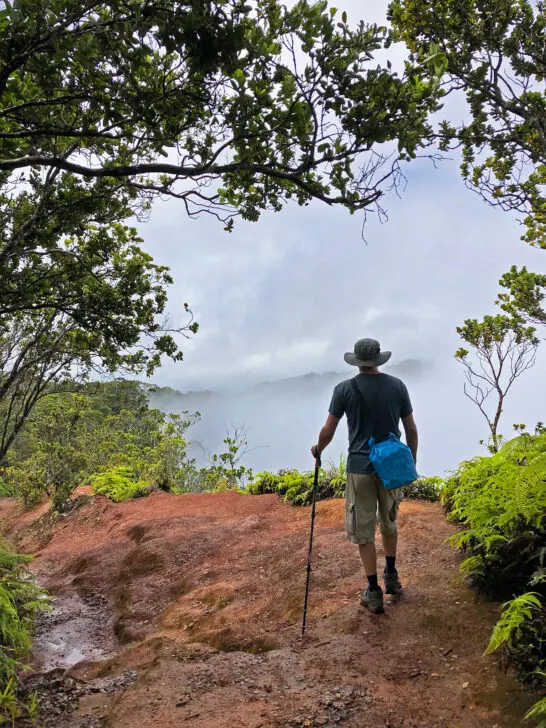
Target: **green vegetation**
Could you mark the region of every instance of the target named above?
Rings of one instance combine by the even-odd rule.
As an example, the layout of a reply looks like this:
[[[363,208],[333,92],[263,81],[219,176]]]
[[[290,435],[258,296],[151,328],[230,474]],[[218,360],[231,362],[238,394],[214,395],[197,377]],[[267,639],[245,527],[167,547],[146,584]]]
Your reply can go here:
[[[34,698],[28,706],[21,705],[14,692],[17,672],[24,667],[23,661],[29,654],[36,612],[49,608],[45,593],[30,579],[25,566],[31,558],[10,552],[4,544],[0,543],[0,723],[7,721],[14,723],[16,717],[23,715],[36,718],[36,704]]]
[[[504,290],[499,293],[497,303],[503,311],[523,324],[525,323],[537,326],[546,325],[546,310],[543,305],[546,297],[546,275],[529,272],[525,266],[520,269],[513,265],[510,270],[501,277],[499,284]]]
[[[258,473],[248,486],[248,492],[253,495],[270,494],[277,494],[283,497],[285,501],[289,502],[295,505],[307,505],[311,503],[314,476],[312,472],[301,473],[297,470],[280,470],[275,474],[268,472]],[[321,499],[329,497],[335,497],[325,484],[325,471],[321,470],[320,475],[317,499]]]
[[[133,498],[140,497],[147,495],[151,492],[150,486],[144,481],[137,478],[133,469],[128,466],[118,466],[118,467],[93,475],[89,478],[89,482],[93,489],[93,494],[102,494],[109,498],[115,502],[119,502]]]
[[[19,495],[18,491],[14,484],[9,482],[0,476],[0,498],[5,497],[15,497]]]
[[[532,244],[546,248],[546,136],[543,132],[543,121],[546,116],[546,96],[544,84],[544,36],[546,27],[544,2],[529,0],[474,0],[470,2],[447,0],[425,3],[420,0],[391,0],[390,13],[397,37],[405,42],[410,53],[410,62],[422,64],[430,80],[442,75],[442,85],[446,93],[463,90],[469,111],[466,121],[455,127],[449,119],[441,122],[436,130],[442,150],[462,146],[461,173],[467,184],[479,192],[490,204],[515,211],[523,218],[526,229],[523,239]]]
[[[258,473],[247,487],[248,492],[255,495],[260,494],[275,493],[283,497],[285,501],[297,506],[309,505],[312,501],[312,495],[314,476],[314,472],[303,472],[292,470],[279,470],[276,474],[268,472]],[[345,496],[346,472],[346,457],[341,454],[339,464],[330,462],[327,468],[319,470],[319,479],[316,499],[341,498]],[[437,477],[419,478],[421,479],[403,488],[404,496],[410,499],[433,501],[439,501],[443,480]]]
[[[404,497],[413,500],[422,500],[432,502],[436,502],[440,500],[444,480],[437,476],[430,476],[428,477],[421,477],[413,483],[403,487]]]
[[[422,82],[422,67],[408,65],[401,75],[382,59],[381,51],[392,43],[386,28],[371,24],[348,25],[347,14],[328,7],[326,2],[300,1],[289,7],[275,0],[259,0],[251,6],[238,0],[214,0],[204,5],[186,0],[144,4],[139,1],[60,0],[51,6],[16,0],[0,9],[0,28],[4,36],[0,64],[5,70],[0,105],[18,112],[5,114],[0,133],[3,151],[0,168],[6,176],[40,167],[65,188],[83,183],[94,197],[94,182],[114,200],[121,194],[130,194],[144,205],[159,195],[172,195],[184,200],[189,215],[205,209],[226,221],[238,214],[255,221],[264,209],[280,210],[289,198],[303,205],[315,199],[348,207],[351,211],[369,208],[397,178],[399,160],[413,158],[429,134],[428,113],[436,109],[441,90],[435,80]],[[399,140],[392,155],[382,155],[385,139]],[[292,47],[297,55],[283,52]],[[176,182],[186,180],[183,190]]]
[[[464,462],[446,482],[442,494],[442,501],[451,520],[461,525],[462,529],[452,537],[451,542],[466,553],[461,569],[472,585],[489,598],[511,600],[504,605],[501,617],[493,633],[488,652],[504,646],[509,660],[516,668],[521,679],[534,684],[543,684],[546,660],[546,433],[541,425],[532,436],[518,425],[519,436],[503,445],[497,453]]]
[[[55,510],[62,511],[69,507],[74,489],[80,485],[90,484],[95,493],[103,494],[117,502],[159,490],[176,493],[241,487],[252,472],[240,462],[246,450],[245,430],[237,427],[224,438],[225,451],[211,456],[208,463],[200,468],[187,452],[186,430],[199,419],[199,413],[167,414],[148,407],[148,396],[138,382],[121,380],[111,382],[79,385],[76,392],[51,393],[38,403],[8,453],[0,483],[0,494],[21,496],[27,508],[49,497]]]
[[[285,501],[298,506],[309,505],[312,501],[312,496],[314,477],[314,472],[303,472],[293,469],[279,470],[277,474],[266,472],[258,473],[248,485],[247,489],[249,493],[254,495],[275,493],[282,496]],[[319,481],[316,499],[318,500],[336,497],[343,497],[345,489],[346,469],[346,457],[342,454],[338,464],[330,462],[328,468],[319,470]]]

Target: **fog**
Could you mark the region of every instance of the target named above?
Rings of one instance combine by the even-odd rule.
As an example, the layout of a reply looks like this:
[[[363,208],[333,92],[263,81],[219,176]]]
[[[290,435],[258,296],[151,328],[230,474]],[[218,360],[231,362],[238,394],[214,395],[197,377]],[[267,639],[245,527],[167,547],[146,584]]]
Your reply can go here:
[[[247,429],[248,451],[242,462],[257,471],[286,468],[311,469],[314,463],[308,449],[315,442],[326,415],[332,390],[336,383],[357,372],[348,367],[346,371],[312,374],[255,385],[246,389],[178,394],[166,391],[151,395],[151,404],[167,411],[199,411],[203,418],[188,431],[190,454],[200,462],[205,462],[208,453],[221,451],[223,439],[229,429],[243,424]],[[486,424],[477,410],[462,394],[462,371],[459,365],[438,367],[429,362],[412,360],[384,367],[384,371],[400,377],[407,383],[421,435],[418,469],[422,475],[444,474],[456,468],[460,460],[486,453],[479,441],[486,436]],[[544,410],[544,390],[537,392],[523,381],[516,387],[512,403],[505,412],[505,431],[509,437],[512,422],[520,422],[522,397],[535,404],[534,408],[526,408],[531,417],[527,424],[534,424]],[[337,460],[347,446],[347,428],[345,417],[340,423],[335,437],[324,456],[324,461]]]
[[[243,462],[255,469],[312,468],[309,451],[324,421],[334,384],[356,373],[342,359],[360,337],[376,337],[393,354],[389,370],[408,384],[420,435],[418,467],[423,474],[444,474],[464,459],[486,452],[479,442],[489,436],[485,420],[463,393],[464,372],[453,356],[461,342],[455,329],[467,319],[494,313],[499,279],[513,264],[546,274],[546,251],[531,248],[519,239],[523,231],[516,216],[488,205],[461,182],[457,157],[434,164],[427,158],[414,160],[404,170],[408,184],[382,201],[389,220],[355,214],[316,202],[302,208],[290,203],[280,213],[264,213],[256,224],[237,220],[231,235],[210,215],[188,220],[183,205],[174,200],[155,202],[150,222],[139,225],[145,247],[159,264],[169,266],[175,281],[169,292],[168,314],[171,326],[180,326],[187,321],[183,303],[188,302],[200,327],[198,334],[181,340],[185,361],[176,364],[167,361],[153,376],[153,383],[189,394],[162,396],[161,407],[169,411],[199,410],[203,419],[189,431],[194,455],[220,450],[228,427],[246,425],[250,449]],[[535,367],[518,380],[508,398],[499,429],[510,438],[513,423],[524,423],[531,429],[537,421],[546,421],[546,345],[542,343]],[[344,4],[351,18],[383,21],[387,3],[349,0]],[[347,443],[347,424],[343,420],[325,458],[336,459]],[[464,100],[456,96],[449,99],[451,118],[461,118],[466,112]],[[406,53],[398,47],[389,50],[399,64]]]

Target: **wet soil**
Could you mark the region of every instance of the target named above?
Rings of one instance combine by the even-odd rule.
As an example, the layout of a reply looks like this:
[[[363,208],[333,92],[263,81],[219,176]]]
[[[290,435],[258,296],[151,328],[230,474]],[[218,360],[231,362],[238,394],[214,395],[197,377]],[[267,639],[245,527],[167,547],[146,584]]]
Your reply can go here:
[[[0,502],[0,517],[18,548],[38,554],[32,567],[37,579],[58,596],[54,613],[41,621],[34,657],[42,699],[42,724],[62,728],[137,728],[142,726],[204,728],[287,728],[295,726],[410,728],[513,728],[535,698],[526,694],[510,675],[499,669],[497,657],[482,658],[499,605],[478,601],[458,579],[459,556],[443,542],[454,531],[436,504],[405,502],[401,506],[399,571],[405,587],[402,600],[386,603],[386,614],[373,616],[358,605],[364,580],[356,548],[343,539],[344,503],[338,499],[318,503],[307,635],[300,639],[310,510],[290,507],[274,496],[252,496],[224,493],[176,496],[161,494],[116,505],[101,497],[92,498],[46,530],[42,513],[18,515],[12,503]],[[56,694],[61,709],[50,724]]]
[[[109,623],[107,602],[100,596],[81,596],[76,593],[54,595],[51,606],[51,611],[40,613],[38,617],[31,661],[35,670],[45,672],[59,668],[69,668],[85,660],[95,662],[111,656],[116,652],[117,643],[112,632],[111,617]]]

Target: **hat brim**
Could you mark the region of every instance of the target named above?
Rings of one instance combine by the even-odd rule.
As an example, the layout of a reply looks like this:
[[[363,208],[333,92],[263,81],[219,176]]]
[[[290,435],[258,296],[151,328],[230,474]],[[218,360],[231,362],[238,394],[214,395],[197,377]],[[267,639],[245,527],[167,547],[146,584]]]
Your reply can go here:
[[[380,366],[386,363],[390,358],[392,354],[390,351],[385,351],[380,353],[373,359],[365,360],[361,360],[356,357],[354,353],[351,352],[345,353],[344,358],[345,362],[353,366],[371,367]]]

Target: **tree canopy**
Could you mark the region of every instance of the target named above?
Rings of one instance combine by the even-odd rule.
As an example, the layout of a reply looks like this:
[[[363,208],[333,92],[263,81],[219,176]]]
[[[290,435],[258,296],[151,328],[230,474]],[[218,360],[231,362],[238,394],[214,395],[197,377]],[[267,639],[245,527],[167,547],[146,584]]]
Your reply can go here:
[[[528,271],[525,265],[520,269],[513,265],[510,270],[502,276],[499,282],[504,290],[499,293],[497,302],[504,311],[517,320],[533,324],[546,325],[546,309],[543,302],[546,298],[546,274],[540,274]]]
[[[397,36],[405,41],[410,51],[410,62],[419,64],[433,76],[443,74],[443,87],[447,94],[461,91],[466,97],[470,119],[457,126],[449,120],[443,122],[437,132],[442,148],[460,145],[463,151],[462,173],[465,180],[493,204],[519,212],[524,216],[526,230],[523,239],[532,244],[546,248],[546,16],[544,3],[527,0],[438,0],[431,4],[417,0],[392,0],[390,14]]]
[[[143,251],[131,218],[145,218],[155,197],[166,194],[179,199],[190,216],[205,211],[219,217],[230,230],[236,214],[255,221],[264,209],[279,210],[289,198],[303,205],[314,199],[356,210],[373,208],[387,189],[398,183],[401,161],[413,158],[428,141],[428,113],[437,108],[438,80],[421,80],[419,69],[407,65],[402,76],[374,61],[374,54],[391,43],[387,29],[361,23],[354,30],[325,3],[301,0],[288,10],[276,0],[259,0],[251,5],[238,0],[6,0],[0,3],[0,234],[0,344],[0,461],[38,399],[61,385],[65,377],[83,381],[93,369],[151,373],[164,356],[181,359],[177,334],[198,329],[190,316],[171,324],[163,319],[170,274]]]
[[[51,167],[88,179],[124,180],[143,195],[170,194],[183,200],[190,215],[204,209],[229,221],[236,212],[254,221],[264,209],[278,210],[290,197],[303,204],[314,198],[354,210],[370,208],[397,177],[399,160],[413,157],[428,136],[427,114],[438,106],[436,80],[421,81],[419,70],[408,65],[403,77],[373,61],[375,53],[390,43],[387,29],[363,23],[351,30],[344,12],[339,20],[326,3],[301,0],[289,9],[275,0],[259,0],[251,4],[236,0],[12,0],[0,12],[0,137],[1,147],[0,170],[7,172]],[[393,154],[384,152],[387,140],[398,140]]]
[[[26,185],[0,191],[0,218],[3,224],[3,239],[0,245],[0,459],[4,457],[35,403],[69,377],[80,381],[97,369],[103,372],[127,371],[152,373],[164,355],[181,360],[177,334],[198,329],[189,315],[171,325],[164,317],[168,287],[172,281],[167,269],[153,263],[152,257],[140,247],[142,241],[135,229],[125,224],[125,218],[131,213],[130,196],[101,181],[83,182],[69,173],[50,169],[44,179],[33,170]]]

